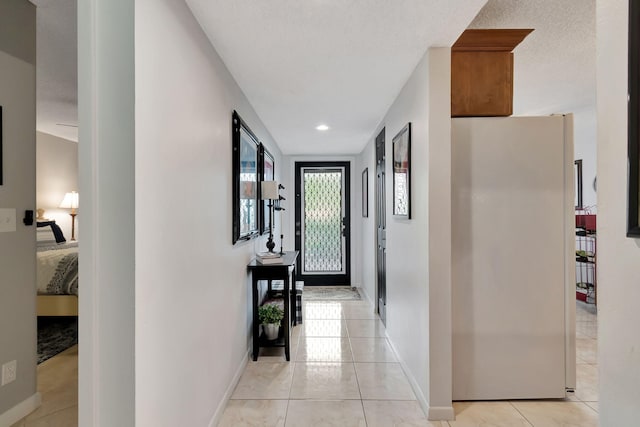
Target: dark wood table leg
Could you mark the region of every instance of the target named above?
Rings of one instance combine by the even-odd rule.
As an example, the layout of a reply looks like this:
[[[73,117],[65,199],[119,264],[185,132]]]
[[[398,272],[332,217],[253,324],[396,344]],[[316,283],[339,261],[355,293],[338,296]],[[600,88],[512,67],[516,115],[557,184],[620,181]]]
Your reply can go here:
[[[297,326],[297,290],[296,285],[295,268],[294,264],[291,271],[291,282],[292,284],[290,296],[292,317],[291,321],[292,321],[293,326]],[[289,272],[286,273],[289,275]]]
[[[288,296],[290,291],[290,283],[288,272],[288,268],[284,278],[283,296],[284,310],[284,324],[283,329],[285,344],[285,356],[287,361],[290,361],[290,307],[289,300]]]
[[[253,326],[253,361],[257,361],[259,352],[259,333],[258,300],[258,290],[257,288],[258,282],[256,274],[252,274],[252,289],[253,311]]]

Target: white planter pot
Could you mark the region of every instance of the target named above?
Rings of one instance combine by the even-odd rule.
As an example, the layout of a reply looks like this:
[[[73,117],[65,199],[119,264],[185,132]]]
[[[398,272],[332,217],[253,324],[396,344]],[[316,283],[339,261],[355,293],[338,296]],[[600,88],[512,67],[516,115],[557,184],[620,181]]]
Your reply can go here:
[[[274,340],[278,338],[280,324],[263,324],[262,326],[265,334],[268,340]]]

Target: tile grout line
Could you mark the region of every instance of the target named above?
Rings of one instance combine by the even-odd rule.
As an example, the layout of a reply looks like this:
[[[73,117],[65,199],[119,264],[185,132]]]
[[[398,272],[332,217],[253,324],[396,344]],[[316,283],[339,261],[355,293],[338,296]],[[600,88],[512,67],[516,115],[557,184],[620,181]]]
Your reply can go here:
[[[589,406],[589,402],[583,402],[581,403],[583,403],[589,408],[597,414],[599,418],[599,411],[594,408],[590,405]],[[592,401],[590,401],[590,403],[596,403],[598,402]]]
[[[533,427],[535,427],[533,423],[516,407],[512,401],[507,402],[525,419],[525,421]]]
[[[368,424],[366,412],[364,407],[364,403],[362,399],[360,401],[363,413],[363,415],[365,422],[365,427],[368,427]]]
[[[286,427],[288,415],[289,407],[290,403],[290,399],[288,399],[287,402],[286,411],[285,409],[285,414],[283,422],[283,427]]]
[[[288,396],[287,401],[287,405],[283,427],[286,427],[288,415],[289,415],[289,410],[291,399],[291,395],[293,383],[295,372],[297,365],[296,361],[297,361],[299,350],[299,342],[302,336],[302,328],[299,335],[298,333],[298,341],[296,349],[295,360],[290,360],[289,363],[293,363],[293,368],[291,371],[291,379],[290,383]]]
[[[349,329],[345,318],[345,326],[347,330],[347,334],[349,342],[349,349],[350,349],[353,362],[353,367],[359,394],[360,396],[360,402],[365,423],[365,427],[367,427],[368,423],[366,413],[364,406],[364,403],[360,386],[357,372],[355,364],[355,360],[351,338],[352,338],[349,332]],[[340,310],[343,310],[342,305]]]
[[[357,385],[361,403],[363,406],[362,401],[362,394],[360,386],[357,372],[355,364],[355,359],[353,356],[353,350],[351,342],[351,337],[349,334],[348,328],[347,327],[347,331],[349,342],[349,348],[351,352],[352,357],[352,361],[356,383]],[[363,414],[364,412],[364,405],[363,407]]]

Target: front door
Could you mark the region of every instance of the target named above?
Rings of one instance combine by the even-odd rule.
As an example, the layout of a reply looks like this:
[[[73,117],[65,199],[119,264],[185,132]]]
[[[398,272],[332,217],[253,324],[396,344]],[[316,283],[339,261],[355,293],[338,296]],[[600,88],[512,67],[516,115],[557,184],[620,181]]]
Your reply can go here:
[[[385,184],[385,131],[384,127],[376,138],[376,221],[377,231],[376,242],[377,250],[376,254],[377,284],[377,311],[382,321],[386,326],[386,229]]]
[[[349,162],[296,162],[295,167],[296,178],[295,185],[296,205],[295,220],[295,247],[299,252],[297,277],[307,285],[350,285],[350,208],[349,179],[350,173]]]

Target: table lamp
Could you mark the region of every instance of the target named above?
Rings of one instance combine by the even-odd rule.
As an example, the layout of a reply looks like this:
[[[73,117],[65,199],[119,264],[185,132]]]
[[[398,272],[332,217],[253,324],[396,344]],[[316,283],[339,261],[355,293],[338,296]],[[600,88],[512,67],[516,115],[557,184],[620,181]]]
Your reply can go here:
[[[261,184],[261,196],[262,200],[269,200],[268,206],[270,210],[269,221],[269,238],[266,244],[267,248],[270,253],[273,253],[273,249],[275,248],[275,243],[273,239],[273,221],[275,201],[280,199],[278,182],[274,181],[263,181]]]
[[[78,207],[79,201],[79,197],[77,191],[73,191],[65,194],[63,199],[58,208],[71,209],[70,214],[72,218],[72,232],[71,241],[75,241],[75,218],[77,214],[76,210]]]

